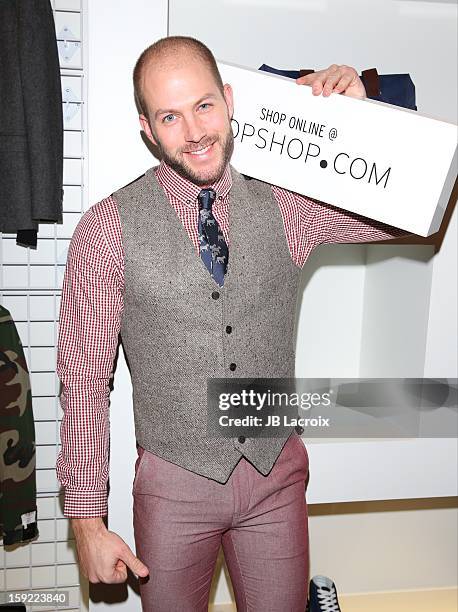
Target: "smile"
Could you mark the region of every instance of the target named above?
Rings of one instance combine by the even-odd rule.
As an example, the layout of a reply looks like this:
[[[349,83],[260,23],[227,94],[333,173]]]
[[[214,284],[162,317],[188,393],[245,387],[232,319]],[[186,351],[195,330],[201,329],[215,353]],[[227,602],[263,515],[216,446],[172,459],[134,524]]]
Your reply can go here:
[[[205,147],[196,151],[193,151],[187,152],[191,155],[197,156],[205,154],[211,147],[213,145],[209,145]]]

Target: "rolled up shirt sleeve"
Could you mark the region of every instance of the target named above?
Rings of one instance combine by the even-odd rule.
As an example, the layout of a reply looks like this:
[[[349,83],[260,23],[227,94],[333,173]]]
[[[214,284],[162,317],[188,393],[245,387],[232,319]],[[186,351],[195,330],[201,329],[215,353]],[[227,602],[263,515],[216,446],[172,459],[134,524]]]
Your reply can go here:
[[[92,207],[84,214],[76,228],[70,244],[63,284],[60,311],[57,356],[57,374],[61,382],[60,398],[63,414],[60,430],[61,448],[56,461],[57,478],[65,491],[64,516],[85,518],[107,515],[107,484],[109,472],[109,406],[110,384],[117,347],[123,306],[122,258],[119,219],[114,201],[108,197]]]

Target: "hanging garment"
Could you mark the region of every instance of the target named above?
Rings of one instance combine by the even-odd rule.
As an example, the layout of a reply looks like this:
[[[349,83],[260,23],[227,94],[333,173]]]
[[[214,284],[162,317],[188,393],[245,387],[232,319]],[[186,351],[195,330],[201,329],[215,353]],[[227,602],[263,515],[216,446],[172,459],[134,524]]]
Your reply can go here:
[[[39,221],[62,222],[63,176],[63,132],[62,99],[58,53],[52,9],[49,0],[1,0],[0,6],[0,232],[17,233],[17,244],[34,246],[35,242]]]
[[[27,541],[38,536],[36,496],[36,471],[35,434],[29,373],[21,342],[13,320],[8,310],[0,305],[0,536],[3,535],[3,545]]]

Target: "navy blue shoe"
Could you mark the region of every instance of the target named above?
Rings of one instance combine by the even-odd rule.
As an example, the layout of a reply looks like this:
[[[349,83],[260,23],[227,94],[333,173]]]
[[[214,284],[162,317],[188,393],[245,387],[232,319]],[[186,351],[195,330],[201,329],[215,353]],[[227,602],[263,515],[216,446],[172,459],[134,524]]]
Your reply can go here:
[[[342,612],[338,602],[336,587],[333,581],[329,577],[318,575],[313,577],[310,583],[309,596],[306,612]]]

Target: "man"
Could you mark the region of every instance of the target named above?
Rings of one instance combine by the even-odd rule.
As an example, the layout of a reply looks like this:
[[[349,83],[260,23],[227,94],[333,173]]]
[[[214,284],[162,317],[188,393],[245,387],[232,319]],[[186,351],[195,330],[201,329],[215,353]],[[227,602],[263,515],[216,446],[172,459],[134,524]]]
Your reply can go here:
[[[293,327],[299,273],[312,249],[323,242],[356,242],[389,238],[405,232],[242,176],[229,166],[233,145],[231,126],[233,98],[231,87],[222,83],[212,54],[201,42],[185,37],[170,37],[154,44],[141,54],[134,71],[134,85],[142,129],[161,155],[162,164],[90,208],[79,222],[71,243],[63,286],[57,368],[63,387],[62,449],[57,462],[58,478],[66,490],[64,515],[72,518],[81,569],[91,582],[125,582],[128,567],[139,576],[143,609],[149,612],[199,611],[208,609],[209,591],[219,547],[223,548],[239,611],[303,612],[306,606],[308,577],[308,537],[305,493],[309,459],[299,434],[291,428],[283,438],[207,438],[206,433],[206,382],[211,377],[294,377]],[[108,416],[109,385],[120,331],[132,377],[138,458],[133,486],[136,557],[121,538],[106,528],[109,425]],[[365,97],[364,87],[353,67],[334,65],[297,81],[312,86],[314,95],[330,95],[331,91],[361,98]]]

